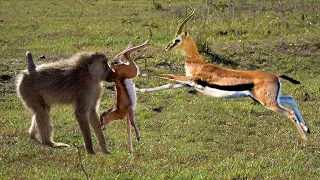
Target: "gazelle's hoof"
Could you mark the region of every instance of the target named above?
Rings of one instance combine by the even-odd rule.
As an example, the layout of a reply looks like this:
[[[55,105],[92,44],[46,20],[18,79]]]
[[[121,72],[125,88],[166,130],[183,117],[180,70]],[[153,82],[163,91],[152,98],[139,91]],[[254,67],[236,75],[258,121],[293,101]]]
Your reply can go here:
[[[305,132],[310,133],[310,130],[307,125],[300,122],[301,123],[299,123],[302,128]]]

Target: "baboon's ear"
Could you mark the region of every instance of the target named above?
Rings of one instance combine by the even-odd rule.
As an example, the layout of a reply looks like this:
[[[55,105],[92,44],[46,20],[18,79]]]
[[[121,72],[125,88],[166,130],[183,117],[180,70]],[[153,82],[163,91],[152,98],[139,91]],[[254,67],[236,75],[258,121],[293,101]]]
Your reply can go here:
[[[97,52],[94,52],[96,53],[91,54],[90,58],[92,59],[96,59],[98,56]]]
[[[107,59],[105,55],[101,53],[96,52],[92,54],[91,54],[89,58],[93,60],[94,59],[103,59],[107,60]]]
[[[102,66],[101,61],[92,61],[89,63],[89,67],[88,67],[90,75],[92,78],[92,79],[96,80],[100,80],[102,77],[103,73],[105,70],[104,71],[104,66]],[[98,57],[94,57],[97,55],[91,55],[93,59],[92,60],[96,59]]]

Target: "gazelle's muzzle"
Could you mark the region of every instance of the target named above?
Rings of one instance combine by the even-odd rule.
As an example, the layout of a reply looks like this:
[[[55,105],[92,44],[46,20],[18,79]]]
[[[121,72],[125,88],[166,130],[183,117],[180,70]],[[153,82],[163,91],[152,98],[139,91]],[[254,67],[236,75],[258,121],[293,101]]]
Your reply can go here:
[[[166,47],[166,51],[170,50],[174,48],[179,44],[181,40],[180,39],[176,39],[175,41],[171,43]]]
[[[172,48],[172,43],[171,43],[164,49],[167,51],[171,50]]]

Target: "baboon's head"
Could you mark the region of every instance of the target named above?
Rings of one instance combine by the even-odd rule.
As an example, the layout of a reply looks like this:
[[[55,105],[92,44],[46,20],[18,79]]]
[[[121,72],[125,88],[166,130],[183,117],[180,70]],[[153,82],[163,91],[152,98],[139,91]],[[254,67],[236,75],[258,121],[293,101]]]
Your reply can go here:
[[[92,79],[97,80],[103,80],[109,82],[111,82],[115,80],[116,79],[116,75],[114,71],[109,66],[107,57],[104,54],[100,53],[95,53],[90,56],[91,60],[90,59],[91,63],[89,66],[89,71],[92,78]]]

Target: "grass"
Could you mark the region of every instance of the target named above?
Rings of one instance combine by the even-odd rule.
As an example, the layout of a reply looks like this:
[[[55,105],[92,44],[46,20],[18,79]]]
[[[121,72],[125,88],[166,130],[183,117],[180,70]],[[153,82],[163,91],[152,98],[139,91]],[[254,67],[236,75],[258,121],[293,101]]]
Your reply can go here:
[[[317,179],[320,175],[320,123],[318,119],[320,102],[320,80],[319,76],[320,58],[320,3],[314,0],[273,1],[239,0],[234,3],[234,9],[229,8],[229,1],[224,0],[216,1],[208,0],[186,1],[154,1],[140,0],[133,2],[124,0],[102,1],[3,1],[0,5],[0,114],[0,179],[92,179]],[[302,142],[292,124],[287,118],[278,115],[260,106],[252,106],[250,99],[217,99],[194,92],[191,88],[170,90],[144,94],[138,92],[138,105],[136,111],[136,117],[142,136],[140,142],[134,141],[134,153],[127,153],[125,121],[119,121],[112,124],[105,134],[111,155],[105,155],[99,152],[94,156],[86,154],[82,146],[82,136],[69,106],[55,107],[51,115],[55,128],[54,141],[69,143],[73,147],[61,149],[55,149],[37,144],[29,139],[27,133],[30,123],[30,115],[15,95],[14,80],[17,73],[26,67],[24,55],[27,50],[33,52],[37,64],[54,61],[61,57],[68,57],[79,51],[101,51],[112,57],[124,48],[129,42],[142,43],[152,35],[147,55],[151,57],[145,61],[139,60],[138,64],[142,72],[148,71],[162,73],[184,74],[183,57],[179,52],[165,52],[164,48],[172,38],[180,21],[192,8],[196,8],[196,14],[185,27],[194,38],[200,50],[208,61],[225,67],[237,69],[256,69],[277,72],[296,78],[303,83],[299,87],[283,81],[283,92],[294,96],[306,121],[313,132],[308,135],[308,141]],[[107,82],[100,108],[100,112],[110,107],[114,102],[113,84]],[[138,77],[134,80],[138,87],[153,87],[166,83],[165,80]],[[98,148],[97,139],[93,137],[96,150]],[[45,55],[45,59],[37,58]]]

